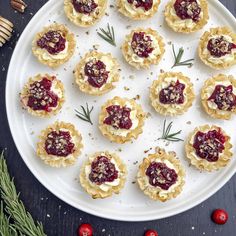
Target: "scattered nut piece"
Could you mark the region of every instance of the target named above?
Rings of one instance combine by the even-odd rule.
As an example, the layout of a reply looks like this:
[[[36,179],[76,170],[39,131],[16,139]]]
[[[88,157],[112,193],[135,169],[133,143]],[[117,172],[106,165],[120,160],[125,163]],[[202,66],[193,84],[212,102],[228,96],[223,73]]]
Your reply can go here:
[[[24,12],[26,7],[27,7],[26,3],[22,0],[11,0],[11,2],[10,2],[13,9],[14,9],[19,12],[23,13]]]

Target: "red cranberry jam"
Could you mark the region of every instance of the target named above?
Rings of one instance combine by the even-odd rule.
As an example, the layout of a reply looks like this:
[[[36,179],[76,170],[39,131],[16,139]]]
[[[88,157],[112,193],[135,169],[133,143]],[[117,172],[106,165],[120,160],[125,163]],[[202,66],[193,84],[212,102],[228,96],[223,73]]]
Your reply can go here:
[[[94,0],[72,0],[72,3],[76,11],[83,14],[89,14],[93,12],[94,12],[94,10],[98,7],[98,3],[97,5]]]
[[[198,22],[200,19],[201,8],[197,1],[198,0],[176,0],[175,5],[174,3],[174,8],[178,17],[179,17],[183,20],[187,19],[191,19],[195,22]]]
[[[225,150],[224,144],[226,140],[225,136],[222,134],[220,130],[211,130],[206,133],[204,133],[200,131],[197,132],[195,136],[194,141],[193,147],[195,148],[196,153],[200,158],[205,159],[210,162],[216,162],[219,158],[219,154],[223,152],[224,148]]]
[[[118,171],[117,171],[115,166],[110,160],[110,159],[105,156],[99,156],[92,162],[91,167],[91,172],[89,175],[89,177],[90,181],[98,185],[100,185],[106,182],[112,182],[116,179],[118,178]]]
[[[149,35],[145,35],[145,32],[135,32],[132,39],[131,46],[135,54],[139,56],[140,57],[145,58],[149,57],[149,53],[150,55],[154,49],[152,46],[152,40],[150,36]]]
[[[106,66],[102,61],[95,59],[93,59],[86,63],[84,70],[85,74],[88,78],[88,83],[92,86],[96,88],[100,88],[101,87],[106,83],[109,76],[109,72],[107,71],[106,70]]]
[[[35,110],[41,110],[49,112],[53,109],[52,108],[57,106],[58,104],[58,96],[52,91],[51,90],[52,85],[52,81],[47,79],[48,78],[44,78],[40,81],[37,81],[30,85],[29,91],[29,95],[27,105],[28,106],[32,109]]]
[[[128,3],[133,4],[134,4],[136,8],[142,8],[146,11],[148,11],[152,8],[153,4],[153,0],[127,0]]]
[[[130,129],[132,126],[132,120],[130,119],[130,115],[131,109],[127,107],[126,106],[122,107],[118,105],[113,105],[108,107],[107,106],[106,110],[109,115],[104,121],[104,124],[111,125],[113,128],[118,129]]]
[[[59,53],[65,49],[66,40],[65,38],[60,31],[53,31],[51,30],[44,34],[44,36],[40,38],[37,42],[37,46],[43,49],[46,49],[50,54],[54,55]]]
[[[159,99],[161,103],[166,104],[183,104],[185,99],[184,98],[184,94],[183,94],[185,87],[185,85],[179,82],[179,80],[175,81],[177,82],[171,82],[171,83],[168,87],[161,90],[159,95]]]
[[[73,142],[69,131],[64,131],[58,130],[60,131],[53,131],[48,134],[45,143],[45,148],[46,152],[50,155],[65,157],[73,153],[74,152],[74,148],[75,146]]]
[[[219,110],[231,111],[232,110],[236,107],[236,97],[233,93],[233,86],[231,85],[227,86],[221,85],[217,85],[211,96],[208,99],[209,101],[213,101],[217,106]]]
[[[207,48],[212,56],[217,57],[221,57],[231,53],[232,49],[235,49],[236,47],[236,45],[227,41],[224,36],[218,36],[220,37],[210,39],[208,42]]]
[[[165,163],[157,162],[152,162],[149,166],[146,171],[146,174],[149,178],[149,182],[152,186],[157,187],[159,187],[164,190],[168,190],[173,184],[175,184],[178,178],[178,176],[175,170],[174,169],[170,169]]]

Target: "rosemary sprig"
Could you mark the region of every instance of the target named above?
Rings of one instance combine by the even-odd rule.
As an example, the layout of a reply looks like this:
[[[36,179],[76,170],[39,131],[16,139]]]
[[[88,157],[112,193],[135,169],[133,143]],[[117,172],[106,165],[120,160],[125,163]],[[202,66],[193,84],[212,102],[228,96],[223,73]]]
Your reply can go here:
[[[93,105],[90,109],[88,106],[88,103],[86,103],[86,108],[83,108],[85,107],[81,105],[82,112],[79,111],[75,109],[76,115],[78,118],[84,121],[89,122],[92,126],[93,124],[91,118],[91,112],[92,112],[94,108]]]
[[[27,212],[22,201],[19,198],[19,194],[17,194],[13,179],[11,179],[8,170],[6,162],[4,158],[4,155],[2,151],[0,158],[0,185],[1,197],[5,204],[6,205],[5,210],[6,212],[14,222],[14,226],[17,231],[19,231],[20,235],[29,236],[46,236],[46,234],[44,233],[42,224],[38,222],[35,222],[29,212]]]
[[[100,28],[98,29],[102,32],[97,32],[97,33],[99,36],[110,44],[114,46],[116,46],[115,38],[115,34],[113,26],[110,27],[109,22],[107,25],[107,30],[103,29],[105,28]]]
[[[193,64],[194,59],[190,59],[183,61],[181,61],[182,57],[183,57],[184,51],[183,47],[179,48],[178,54],[176,54],[174,45],[172,45],[172,50],[174,55],[175,61],[174,66],[173,64],[172,68],[179,66],[187,66],[191,67]]]
[[[4,212],[3,201],[1,201],[0,210],[0,236],[16,236],[18,235],[14,227],[9,221],[9,217],[6,216]]]
[[[162,135],[160,138],[157,139],[160,140],[160,139],[169,141],[176,142],[183,141],[183,140],[177,137],[176,136],[180,134],[181,134],[182,130],[178,130],[180,131],[174,133],[170,133],[171,131],[172,126],[173,122],[170,122],[167,126],[166,128],[166,121],[165,119],[164,123]]]

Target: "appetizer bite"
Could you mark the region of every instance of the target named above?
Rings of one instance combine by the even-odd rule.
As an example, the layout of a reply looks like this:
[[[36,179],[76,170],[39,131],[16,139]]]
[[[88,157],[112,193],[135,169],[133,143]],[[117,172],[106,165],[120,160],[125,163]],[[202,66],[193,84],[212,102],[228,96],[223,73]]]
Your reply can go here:
[[[104,16],[107,5],[107,0],[64,0],[64,10],[66,15],[71,22],[78,26],[83,27],[89,27],[95,24]]]
[[[186,33],[190,33],[198,31],[204,27],[207,23],[209,18],[208,11],[208,4],[206,0],[170,0],[166,6],[165,9],[165,19],[169,27],[171,28],[176,32]]]
[[[154,81],[150,89],[150,97],[151,103],[155,110],[162,115],[167,116],[167,115],[172,116],[180,115],[186,112],[192,105],[195,96],[193,88],[193,84],[191,83],[189,78],[185,76],[181,73],[169,72],[159,74],[159,79]]]
[[[55,122],[54,124],[49,126],[44,130],[41,133],[39,137],[39,141],[37,144],[37,153],[38,157],[44,161],[44,163],[53,167],[65,167],[69,166],[74,165],[77,159],[80,154],[83,147],[81,134],[76,130],[73,124],[62,122]]]
[[[63,64],[69,60],[73,56],[75,49],[76,44],[74,34],[69,31],[64,25],[55,23],[45,28],[35,36],[32,45],[32,49],[33,53],[41,63],[50,67],[55,68]]]
[[[128,35],[126,37],[125,41],[122,46],[122,50],[125,60],[132,66],[138,69],[146,69],[150,68],[151,65],[157,65],[160,61],[165,51],[165,45],[162,38],[156,31],[149,28],[147,29],[139,28],[135,30],[134,30]]]
[[[115,153],[111,153],[107,151],[103,152],[99,152],[92,154],[94,155],[89,156],[88,160],[84,163],[81,169],[80,176],[80,181],[81,185],[90,196],[95,199],[100,198],[106,198],[112,196],[112,194],[119,194],[125,183],[127,174],[127,170],[125,165],[121,159]]]
[[[93,95],[102,95],[110,91],[115,88],[115,84],[119,79],[119,65],[116,59],[109,53],[104,53],[93,51],[86,54],[81,60],[76,67],[74,71],[75,79],[76,84],[77,84],[82,92]]]
[[[20,95],[21,102],[24,108],[31,114],[35,116],[44,117],[49,117],[56,114],[60,111],[65,100],[64,93],[64,88],[63,83],[54,76],[51,76],[48,74],[43,75],[39,74],[34,77],[30,78],[28,82],[24,86],[22,91]]]
[[[132,140],[133,139],[137,139],[139,135],[143,132],[143,127],[145,118],[145,114],[142,109],[140,105],[139,105],[132,99],[123,98],[117,97],[112,98],[114,99],[108,100],[103,106],[99,118],[99,128],[103,135],[113,142],[120,143],[124,143]]]
[[[186,143],[185,148],[187,158],[191,164],[200,170],[209,171],[209,172],[214,171],[226,166],[230,161],[232,157],[232,153],[231,151],[232,145],[230,142],[230,138],[221,128],[214,125],[210,126],[209,125],[205,125],[196,128],[189,136]]]
[[[231,31],[232,30],[227,27],[219,27],[215,28],[212,28],[204,33],[200,40],[198,51],[200,59],[208,66],[209,66],[215,69],[226,69],[236,64],[236,34]]]
[[[140,188],[145,194],[153,200],[158,200],[164,202],[173,198],[177,197],[182,191],[183,187],[185,183],[185,172],[180,162],[177,158],[175,152],[166,152],[165,150],[158,147],[154,154],[149,154],[148,157],[144,158],[143,161],[139,167],[139,170],[137,176],[137,181]]]

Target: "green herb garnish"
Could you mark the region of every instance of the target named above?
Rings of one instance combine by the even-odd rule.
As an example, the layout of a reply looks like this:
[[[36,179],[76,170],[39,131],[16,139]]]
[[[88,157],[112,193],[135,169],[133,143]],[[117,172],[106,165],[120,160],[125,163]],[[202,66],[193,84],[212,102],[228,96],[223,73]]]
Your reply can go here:
[[[82,120],[88,122],[92,125],[93,125],[92,121],[91,120],[91,112],[92,112],[94,108],[92,105],[91,109],[89,108],[87,102],[86,104],[86,108],[83,107],[85,106],[80,106],[82,110],[82,112],[81,112],[77,110],[75,110],[76,114],[77,117]]]
[[[184,51],[183,47],[179,48],[178,54],[176,54],[174,45],[172,45],[172,50],[174,55],[175,61],[174,66],[173,64],[172,68],[179,66],[187,66],[191,67],[193,64],[194,59],[190,59],[183,61],[181,61],[182,57],[183,57]]]
[[[98,29],[102,32],[97,32],[97,33],[99,36],[110,44],[114,46],[116,46],[115,37],[114,29],[112,25],[111,28],[108,22],[107,26],[107,30],[103,29],[104,28],[100,28]]]
[[[164,123],[162,135],[160,138],[157,139],[160,140],[160,139],[174,142],[185,141],[181,139],[177,137],[176,136],[180,134],[181,134],[182,130],[179,131],[174,133],[171,133],[171,130],[173,122],[170,122],[167,126],[166,128],[166,121],[165,119]]]

